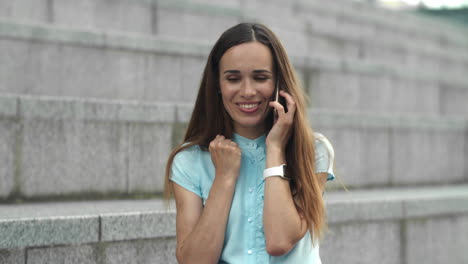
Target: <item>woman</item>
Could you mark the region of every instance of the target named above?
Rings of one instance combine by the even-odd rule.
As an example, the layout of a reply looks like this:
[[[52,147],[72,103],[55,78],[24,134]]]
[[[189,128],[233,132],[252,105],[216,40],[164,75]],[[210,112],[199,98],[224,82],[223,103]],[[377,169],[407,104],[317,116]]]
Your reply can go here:
[[[174,193],[176,204],[177,259],[181,263],[320,263],[317,241],[321,236],[325,223],[325,211],[322,196],[323,187],[328,177],[333,178],[332,170],[327,171],[332,160],[327,140],[316,141],[307,121],[304,96],[285,51],[278,39],[268,28],[260,24],[242,23],[231,28],[224,32],[212,49],[205,68],[192,116],[183,143],[173,151],[169,158],[166,169],[166,194]],[[276,87],[280,88],[279,95],[285,102],[285,106],[274,100]]]

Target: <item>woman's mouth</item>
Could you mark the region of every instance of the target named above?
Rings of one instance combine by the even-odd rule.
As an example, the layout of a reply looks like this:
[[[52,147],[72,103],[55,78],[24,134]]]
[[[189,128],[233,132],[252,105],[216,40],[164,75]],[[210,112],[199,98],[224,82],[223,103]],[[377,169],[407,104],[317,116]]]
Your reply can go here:
[[[257,111],[259,107],[260,103],[238,103],[238,104],[240,111],[247,113],[251,113]]]

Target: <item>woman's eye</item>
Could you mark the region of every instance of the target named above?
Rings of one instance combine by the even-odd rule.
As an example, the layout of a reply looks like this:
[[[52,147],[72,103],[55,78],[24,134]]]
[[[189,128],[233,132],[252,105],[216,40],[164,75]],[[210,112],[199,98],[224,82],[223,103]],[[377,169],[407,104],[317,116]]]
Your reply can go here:
[[[226,79],[228,80],[226,81],[231,82],[236,82],[240,80],[240,78],[233,77],[230,77]]]
[[[266,76],[256,76],[254,79],[258,81],[265,81],[269,78]]]

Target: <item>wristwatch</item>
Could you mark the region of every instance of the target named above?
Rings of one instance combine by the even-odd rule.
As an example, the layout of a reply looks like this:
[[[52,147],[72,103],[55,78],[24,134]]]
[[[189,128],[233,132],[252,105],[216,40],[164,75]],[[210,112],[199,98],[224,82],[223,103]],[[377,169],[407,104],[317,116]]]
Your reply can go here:
[[[263,178],[266,179],[273,176],[279,177],[286,180],[291,180],[291,177],[288,176],[286,172],[286,166],[287,165],[283,164],[282,165],[265,169],[263,173]]]

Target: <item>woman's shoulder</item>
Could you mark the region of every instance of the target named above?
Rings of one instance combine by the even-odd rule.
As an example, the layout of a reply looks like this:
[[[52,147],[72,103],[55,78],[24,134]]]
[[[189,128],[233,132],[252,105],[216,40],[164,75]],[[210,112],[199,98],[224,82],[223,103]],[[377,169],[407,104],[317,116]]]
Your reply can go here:
[[[332,145],[328,138],[323,135],[323,134],[318,132],[314,132],[314,142],[317,150],[321,151],[325,151],[329,153],[330,156],[334,156],[334,150]]]
[[[189,143],[183,143],[180,148],[184,148],[181,150],[175,155],[174,160],[183,161],[192,161],[196,159],[202,154],[202,150],[201,146],[197,145],[186,146],[189,145]]]

